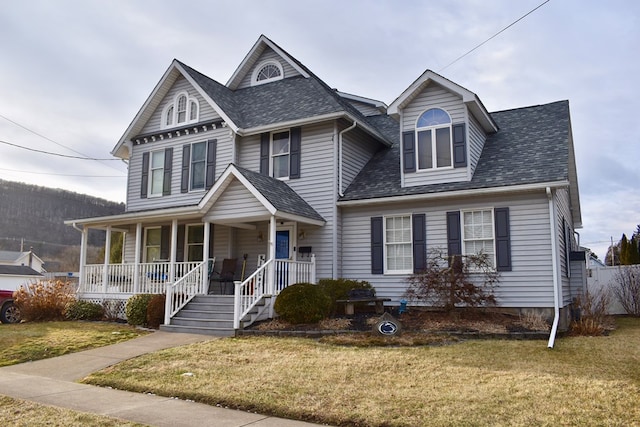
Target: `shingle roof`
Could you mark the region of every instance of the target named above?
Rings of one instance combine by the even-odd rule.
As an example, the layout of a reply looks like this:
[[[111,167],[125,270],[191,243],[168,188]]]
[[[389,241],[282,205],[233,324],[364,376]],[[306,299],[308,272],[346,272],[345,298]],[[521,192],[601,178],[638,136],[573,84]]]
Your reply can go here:
[[[31,276],[41,276],[43,275],[30,267],[26,266],[2,265],[0,265],[0,275],[8,275]]]
[[[15,251],[10,251],[0,250],[0,262],[13,262],[17,260],[22,256],[23,252]]]
[[[290,187],[285,182],[241,167],[235,166],[238,171],[275,207],[278,211],[324,222],[324,218],[318,213]]]
[[[437,193],[449,191],[488,188],[569,180],[569,144],[570,130],[568,101],[561,101],[548,104],[490,113],[501,130],[488,136],[471,181],[437,184],[401,188],[400,169],[400,151],[398,123],[382,116],[376,119],[369,118],[371,123],[378,121],[377,125],[380,130],[395,135],[393,146],[377,153],[348,187],[340,201],[360,200],[395,196]]]

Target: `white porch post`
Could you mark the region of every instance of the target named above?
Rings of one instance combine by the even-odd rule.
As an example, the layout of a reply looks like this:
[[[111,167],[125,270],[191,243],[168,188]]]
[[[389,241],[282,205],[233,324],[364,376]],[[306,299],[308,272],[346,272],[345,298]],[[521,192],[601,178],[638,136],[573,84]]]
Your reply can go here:
[[[178,224],[178,220],[173,218],[171,228],[171,241],[170,264],[170,274],[169,279],[170,283],[174,283],[175,279],[176,265],[175,266],[177,255],[177,244]]]
[[[112,231],[111,226],[107,226],[106,230],[104,262],[103,275],[103,292],[105,293],[107,292],[107,288],[109,273],[110,252],[111,242],[111,235]]]
[[[140,272],[141,246],[142,248],[142,224],[137,222],[136,226],[135,243],[134,266],[133,289],[133,293],[137,294],[139,290]]]
[[[204,273],[202,274],[201,293],[206,294],[208,291],[208,264],[210,255],[209,253],[210,229],[210,222],[205,221],[204,224],[203,247],[203,260],[205,264]]]
[[[86,267],[86,255],[88,240],[88,228],[83,226],[81,237],[80,260],[79,259],[80,264],[79,267],[80,283],[82,286],[86,286],[86,279],[85,275]]]
[[[270,220],[269,237],[269,259],[273,260],[270,274],[268,276],[268,293],[274,296],[275,290],[275,280],[276,270],[275,265],[276,249],[275,245],[276,233],[276,220],[275,216],[271,216]]]

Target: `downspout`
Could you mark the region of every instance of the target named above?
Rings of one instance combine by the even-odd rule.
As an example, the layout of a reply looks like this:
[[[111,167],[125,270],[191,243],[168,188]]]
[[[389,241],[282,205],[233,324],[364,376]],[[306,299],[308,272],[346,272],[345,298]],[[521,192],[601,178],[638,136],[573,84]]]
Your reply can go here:
[[[339,195],[341,198],[344,194],[343,193],[343,134],[353,129],[357,126],[357,121],[354,120],[353,124],[339,132],[338,141],[339,139],[339,157],[338,161],[339,165]]]
[[[560,314],[559,311],[560,307],[558,287],[558,267],[556,243],[555,235],[556,231],[556,221],[555,208],[553,198],[553,194],[550,187],[546,187],[546,193],[548,198],[548,202],[550,217],[550,226],[551,248],[553,280],[554,298],[554,318],[548,342],[548,348],[553,348],[557,332]]]

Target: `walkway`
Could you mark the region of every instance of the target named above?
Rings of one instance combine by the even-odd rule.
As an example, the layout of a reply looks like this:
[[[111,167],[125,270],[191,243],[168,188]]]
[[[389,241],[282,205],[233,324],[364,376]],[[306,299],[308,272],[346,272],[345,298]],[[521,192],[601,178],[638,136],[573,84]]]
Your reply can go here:
[[[108,346],[48,359],[0,368],[0,394],[48,405],[107,416],[159,427],[187,426],[254,427],[309,427],[315,424],[266,416],[159,396],[135,393],[81,384],[75,382],[94,372],[133,357],[167,348],[179,346],[212,339],[211,336],[158,331],[132,340]]]

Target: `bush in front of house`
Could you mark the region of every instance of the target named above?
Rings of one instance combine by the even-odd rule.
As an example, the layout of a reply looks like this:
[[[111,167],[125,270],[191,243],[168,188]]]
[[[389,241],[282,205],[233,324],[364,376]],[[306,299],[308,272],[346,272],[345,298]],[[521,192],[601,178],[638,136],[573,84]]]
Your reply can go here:
[[[146,315],[146,322],[147,326],[151,328],[158,329],[160,324],[164,323],[165,306],[166,296],[163,294],[159,294],[153,296],[148,305]]]
[[[19,289],[14,292],[14,303],[20,310],[21,316],[23,321],[53,321],[65,319],[64,313],[67,305],[76,301],[76,295],[74,286],[69,282],[57,280],[59,281],[39,281],[31,284],[21,285]]]
[[[65,309],[64,315],[67,320],[89,320],[94,321],[101,320],[104,316],[104,310],[102,305],[97,303],[81,300],[77,300],[68,304]]]
[[[328,316],[332,305],[331,300],[319,286],[308,283],[298,283],[283,289],[277,297],[274,306],[275,311],[279,314],[282,319],[293,324],[312,323],[317,322]]]
[[[348,299],[348,294],[351,289],[367,289],[375,291],[375,290],[369,282],[340,278],[338,279],[320,279],[318,285],[331,300],[331,308],[330,313],[336,314],[338,305],[336,301],[341,300]]]
[[[125,311],[127,322],[132,325],[139,326],[145,326],[147,321],[147,309],[150,302],[154,295],[152,294],[140,294],[130,297],[127,301]]]

